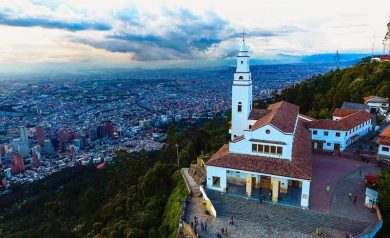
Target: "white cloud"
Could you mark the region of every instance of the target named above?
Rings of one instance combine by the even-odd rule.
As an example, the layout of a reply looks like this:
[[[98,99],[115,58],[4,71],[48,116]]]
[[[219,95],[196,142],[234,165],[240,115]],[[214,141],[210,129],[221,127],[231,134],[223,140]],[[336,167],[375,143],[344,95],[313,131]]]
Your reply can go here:
[[[146,0],[127,1],[121,0],[110,1],[102,0],[63,0],[55,1],[31,0],[2,0],[0,4],[0,63],[56,62],[112,62],[131,63],[136,59],[151,60],[204,58],[213,59],[229,56],[238,48],[239,41],[235,36],[244,26],[251,35],[247,40],[254,58],[269,57],[276,54],[292,54],[297,55],[338,51],[343,52],[370,52],[374,30],[377,36],[375,44],[377,51],[381,52],[381,40],[385,33],[388,16],[387,1],[341,0],[322,1],[302,0],[295,1],[283,0],[276,1],[270,0],[237,1],[207,0],[158,1]]]

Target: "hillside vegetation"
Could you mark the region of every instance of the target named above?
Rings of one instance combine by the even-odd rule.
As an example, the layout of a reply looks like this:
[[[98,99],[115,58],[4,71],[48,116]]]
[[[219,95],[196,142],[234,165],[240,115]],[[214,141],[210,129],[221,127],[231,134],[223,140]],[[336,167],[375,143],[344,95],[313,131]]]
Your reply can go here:
[[[341,107],[342,103],[346,101],[350,102],[363,103],[363,97],[371,95],[386,97],[390,98],[390,62],[372,62],[370,63],[360,63],[352,67],[336,70],[322,75],[318,75],[284,90],[279,94],[272,95],[275,101],[284,100],[299,105],[301,113],[317,118],[328,118],[335,108]]]
[[[227,120],[215,120],[198,129],[188,127],[180,133],[173,124],[168,128],[167,144],[161,151],[129,154],[124,151],[118,151],[112,164],[107,166],[103,169],[97,169],[93,166],[68,168],[54,174],[42,180],[26,185],[12,186],[12,194],[0,196],[0,237],[22,238],[29,237],[73,237],[85,237],[134,238],[149,237],[153,238],[166,237],[177,237],[178,227],[183,202],[188,192],[180,172],[177,167],[176,150],[175,144],[178,144],[180,149],[179,162],[181,166],[187,166],[202,152],[206,153],[215,151],[226,141],[227,127]]]

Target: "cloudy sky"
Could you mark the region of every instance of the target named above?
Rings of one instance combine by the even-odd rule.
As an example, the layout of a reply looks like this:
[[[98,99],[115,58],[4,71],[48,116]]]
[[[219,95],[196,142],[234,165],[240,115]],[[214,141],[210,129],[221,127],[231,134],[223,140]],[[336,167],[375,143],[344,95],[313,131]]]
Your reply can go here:
[[[247,33],[247,41],[253,58],[266,59],[279,54],[304,55],[334,52],[338,49],[344,53],[357,53],[370,52],[374,33],[376,31],[376,51],[381,52],[381,42],[385,33],[390,11],[390,6],[387,0],[370,1],[366,0],[256,0],[252,1],[238,0],[197,0],[163,1],[151,0],[133,1],[109,0],[0,0],[0,66],[0,70],[8,66],[16,68],[33,64],[66,64],[112,66],[166,65],[182,62],[194,62],[225,59],[234,55],[239,46],[240,38],[243,27]]]

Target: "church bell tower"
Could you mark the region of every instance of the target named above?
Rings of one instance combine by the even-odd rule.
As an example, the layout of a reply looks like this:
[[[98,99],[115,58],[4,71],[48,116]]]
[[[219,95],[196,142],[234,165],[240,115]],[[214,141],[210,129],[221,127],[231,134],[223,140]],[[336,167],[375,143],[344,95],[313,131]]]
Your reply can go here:
[[[251,75],[249,67],[249,58],[248,49],[246,45],[245,38],[245,33],[243,33],[243,37],[240,49],[237,56],[237,65],[236,70],[234,74],[234,78],[232,88],[232,110],[231,133],[231,140],[244,134],[244,130],[248,130],[248,117],[252,110],[252,82]]]

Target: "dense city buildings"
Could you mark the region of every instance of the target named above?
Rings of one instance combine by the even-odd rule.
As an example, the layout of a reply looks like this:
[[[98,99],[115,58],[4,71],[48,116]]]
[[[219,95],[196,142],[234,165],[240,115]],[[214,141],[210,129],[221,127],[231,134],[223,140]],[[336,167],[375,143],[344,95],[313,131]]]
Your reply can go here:
[[[219,112],[224,111],[230,107],[231,92],[228,86],[231,82],[230,76],[232,72],[232,67],[223,67],[219,69],[205,70],[164,69],[156,70],[109,70],[93,74],[30,75],[27,79],[23,75],[0,78],[0,147],[3,176],[10,173],[9,168],[14,168],[6,180],[16,183],[32,182],[64,168],[79,165],[85,165],[110,160],[117,149],[124,148],[130,152],[145,150],[159,150],[163,145],[165,129],[172,122],[194,123],[200,119],[206,120],[214,118]],[[310,65],[287,65],[253,66],[252,75],[262,79],[253,83],[254,90],[253,99],[265,98],[314,74],[327,71],[331,66],[326,64]],[[18,154],[13,163],[14,153]]]

